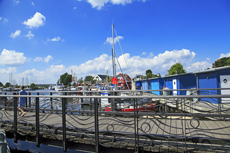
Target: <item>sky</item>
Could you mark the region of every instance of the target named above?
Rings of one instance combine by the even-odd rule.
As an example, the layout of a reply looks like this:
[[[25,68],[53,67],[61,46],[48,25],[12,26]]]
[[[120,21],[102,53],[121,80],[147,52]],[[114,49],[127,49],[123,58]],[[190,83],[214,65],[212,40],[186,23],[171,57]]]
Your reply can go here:
[[[230,0],[57,0],[53,1],[41,0],[0,0],[0,82],[5,83],[10,81],[9,76],[12,72],[12,83],[22,84],[37,83],[56,83],[59,77],[66,72],[71,74],[71,69],[78,79],[88,75],[105,74],[107,73],[112,76],[112,24],[114,24],[115,52],[117,59],[116,69],[117,73],[121,72],[120,66],[123,72],[129,75],[133,78],[137,75],[145,75],[146,70],[149,69],[155,74],[160,73],[163,77],[174,63],[180,62],[188,73],[201,70],[211,67],[213,62],[222,57],[230,56]]]

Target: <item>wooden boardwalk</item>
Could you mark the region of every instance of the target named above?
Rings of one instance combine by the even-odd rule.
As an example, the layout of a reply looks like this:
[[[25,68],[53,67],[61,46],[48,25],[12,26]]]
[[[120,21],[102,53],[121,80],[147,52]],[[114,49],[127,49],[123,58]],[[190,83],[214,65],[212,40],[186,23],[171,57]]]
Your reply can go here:
[[[163,145],[167,148],[174,146],[174,151],[179,152],[183,152],[184,143],[187,142],[188,147],[195,148],[199,145],[205,150],[210,149],[210,150],[221,145],[225,145],[226,148],[230,141],[230,121],[222,121],[200,120],[199,121],[188,118],[183,118],[169,117],[166,119],[152,116],[147,118],[146,117],[142,117],[138,119],[138,123],[139,145],[149,149],[150,150],[157,146],[161,146],[160,148],[164,148]],[[129,148],[126,146],[132,146],[135,140],[134,136],[135,134],[135,123],[134,118],[130,117],[125,117],[99,116],[99,124],[100,140],[104,145],[115,146],[121,148]],[[66,126],[69,130],[74,129],[76,133],[84,134],[87,138],[88,142],[93,144],[92,140],[90,140],[94,131],[95,125],[94,116],[86,116],[66,114]],[[62,115],[60,114],[40,113],[40,124],[49,127],[58,128],[56,127],[62,128]],[[23,117],[18,116],[18,123],[24,123],[35,125],[35,112],[26,112],[26,115]],[[8,111],[2,110],[1,121],[9,121],[13,122],[13,111]],[[72,133],[67,134],[67,138],[76,141],[73,139],[77,136],[72,134]],[[20,132],[25,134],[29,132],[22,129],[18,128]],[[114,135],[116,137],[116,141],[106,141],[114,139]],[[21,127],[22,124],[17,125]],[[197,124],[199,126],[196,128]]]

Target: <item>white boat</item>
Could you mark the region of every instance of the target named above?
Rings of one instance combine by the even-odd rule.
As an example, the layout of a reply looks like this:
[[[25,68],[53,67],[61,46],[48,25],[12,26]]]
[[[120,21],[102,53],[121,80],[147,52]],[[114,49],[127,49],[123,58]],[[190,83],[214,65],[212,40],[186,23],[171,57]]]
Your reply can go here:
[[[57,91],[64,91],[65,86],[62,84],[56,84],[56,86],[53,86],[54,90]]]

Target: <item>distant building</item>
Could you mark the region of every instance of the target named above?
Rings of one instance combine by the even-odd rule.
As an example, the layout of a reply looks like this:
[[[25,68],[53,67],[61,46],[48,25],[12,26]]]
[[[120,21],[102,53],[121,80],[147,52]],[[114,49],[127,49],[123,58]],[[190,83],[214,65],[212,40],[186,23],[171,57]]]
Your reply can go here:
[[[101,83],[102,83],[106,82],[107,76],[105,75],[96,75],[93,80],[96,80],[96,82]]]
[[[137,75],[134,77],[134,81],[142,80],[146,78],[146,76],[142,75]]]

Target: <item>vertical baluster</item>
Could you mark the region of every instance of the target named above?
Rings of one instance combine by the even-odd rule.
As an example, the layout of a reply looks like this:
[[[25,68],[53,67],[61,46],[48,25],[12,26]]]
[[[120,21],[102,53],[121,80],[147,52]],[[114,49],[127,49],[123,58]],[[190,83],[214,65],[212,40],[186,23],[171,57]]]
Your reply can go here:
[[[53,109],[53,104],[52,97],[50,99],[51,105],[51,109]],[[50,91],[50,96],[52,96],[52,91],[51,93]]]
[[[66,136],[66,107],[67,99],[66,98],[62,98],[62,128],[63,132],[62,130],[63,134],[63,152],[67,152]],[[66,96],[67,94],[65,91],[64,95]]]
[[[37,93],[36,102],[36,146],[39,147],[40,147],[40,131],[39,127],[40,129],[39,124],[39,92]]]
[[[31,97],[29,97],[29,107],[31,107]],[[29,92],[29,95],[31,95],[31,92]]]
[[[98,114],[98,98],[94,98],[94,112],[95,126],[95,152],[97,153],[101,153],[103,149],[101,145],[100,147],[99,140],[99,129]]]
[[[17,143],[17,112],[18,114],[17,108],[18,110],[17,105],[17,99],[19,98],[15,97],[13,98],[14,100],[14,143]],[[16,93],[13,93],[13,95],[16,95]]]

